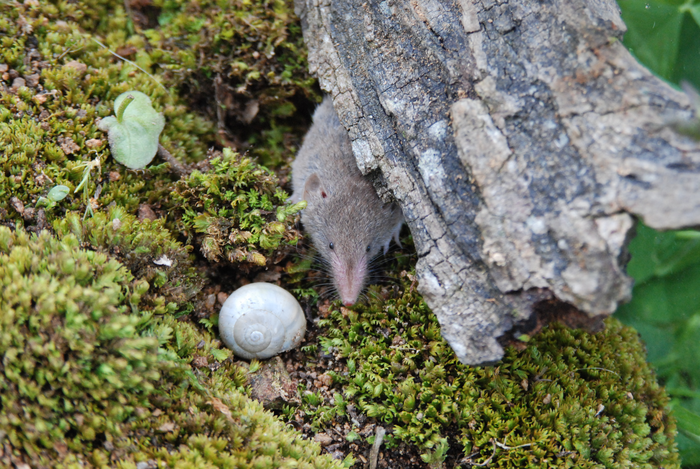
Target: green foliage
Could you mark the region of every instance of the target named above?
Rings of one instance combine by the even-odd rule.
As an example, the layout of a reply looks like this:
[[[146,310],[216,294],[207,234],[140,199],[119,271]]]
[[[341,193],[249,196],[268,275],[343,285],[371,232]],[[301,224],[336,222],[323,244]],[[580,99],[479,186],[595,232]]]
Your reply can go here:
[[[245,395],[246,373],[231,361],[230,354],[212,334],[173,317],[161,298],[146,302],[149,283],[135,278],[121,263],[104,253],[80,248],[84,242],[117,250],[127,233],[95,233],[92,239],[86,227],[79,228],[80,218],[74,215],[69,222],[84,238],[66,232],[56,239],[45,231],[38,236],[0,226],[0,282],[2,286],[0,325],[0,433],[5,444],[0,460],[2,467],[111,467],[136,468],[136,462],[154,460],[159,466],[203,468],[230,467],[271,469],[281,467],[328,468],[348,467],[320,454],[319,445],[306,441]],[[187,365],[197,357],[207,358],[207,365],[198,369]],[[157,234],[155,228],[146,226],[146,233]],[[99,213],[91,222],[97,224]]]
[[[69,190],[66,186],[58,185],[52,188],[48,193],[47,198],[52,202],[58,202],[64,199],[68,194]]]
[[[674,408],[679,417],[679,428],[681,432],[677,439],[684,464],[700,464],[700,442],[691,435],[700,433],[700,427],[694,427],[692,418],[680,418],[680,415],[700,415],[700,368],[697,364],[697,358],[700,354],[700,231],[687,231],[660,233],[640,224],[637,230],[637,236],[630,245],[632,257],[627,270],[636,281],[632,302],[620,307],[616,314],[620,320],[636,328],[646,343],[650,362],[654,365],[668,392],[676,400]]]
[[[136,90],[145,94],[167,122],[159,141],[181,162],[200,162],[217,137],[213,120],[221,120],[220,111],[231,120],[238,119],[239,126],[231,129],[235,135],[220,133],[222,142],[230,141],[254,144],[253,153],[265,162],[277,165],[289,162],[305,125],[294,113],[296,106],[320,99],[313,80],[308,74],[302,35],[291,1],[224,1],[156,2],[142,17],[158,13],[160,25],[136,27],[119,0],[83,0],[54,3],[44,0],[28,3],[0,2],[0,64],[8,67],[6,86],[0,89],[0,217],[22,224],[28,223],[9,204],[9,196],[16,196],[26,206],[34,206],[54,185],[68,186],[71,194],[45,214],[50,221],[65,209],[88,213],[115,202],[134,214],[141,203],[158,204],[170,191],[176,178],[167,171],[168,164],[156,162],[138,173],[128,170],[111,159],[106,136],[97,126],[98,119],[109,119],[116,98],[125,91]],[[186,109],[180,90],[185,92],[193,108],[208,112],[210,120]],[[119,52],[130,61],[116,58],[109,49]],[[223,78],[216,91],[214,85],[216,76]],[[72,196],[80,185],[81,197]],[[87,171],[85,165],[97,162]]]
[[[656,368],[669,393],[674,399],[674,408],[678,418],[680,433],[677,440],[684,465],[700,465],[700,441],[695,437],[700,431],[690,423],[695,420],[682,417],[689,415],[700,416],[700,369],[695,362],[700,353],[700,253],[698,231],[659,233],[640,224],[637,238],[629,245],[632,258],[628,270],[636,282],[631,303],[620,308],[616,314],[620,320],[634,327],[639,331],[649,350],[649,359]],[[628,31],[623,42],[637,58],[659,76],[675,84],[685,80],[693,85],[684,87],[697,108],[695,121],[672,123],[673,129],[697,139],[700,120],[697,90],[700,84],[700,0],[618,0]]]
[[[223,258],[232,263],[246,262],[259,265],[266,265],[270,253],[282,246],[296,244],[301,235],[293,227],[296,213],[304,207],[303,203],[291,205],[286,204],[287,194],[279,188],[278,180],[271,171],[255,163],[249,158],[241,156],[227,148],[220,154],[215,154],[210,163],[210,169],[204,172],[194,171],[187,179],[179,181],[168,202],[179,229],[192,238],[196,237],[202,253],[208,260],[215,262]]]
[[[36,205],[38,207],[46,207],[47,210],[51,210],[53,208],[70,193],[70,189],[63,185],[56,185],[49,191],[46,197],[40,197]]]
[[[622,17],[628,29],[623,42],[637,58],[659,76],[671,82],[678,83],[682,80],[690,81],[696,88],[700,88],[700,62],[697,58],[700,54],[700,2],[696,0],[618,0],[622,13]]]
[[[127,91],[118,96],[114,102],[115,116],[109,116],[102,119],[98,126],[101,130],[108,131],[111,152],[116,161],[131,169],[142,169],[152,161],[158,150],[158,141],[165,124],[163,116],[154,110],[149,97],[139,91]]]
[[[460,364],[441,335],[437,320],[419,296],[404,282],[405,292],[396,298],[385,301],[370,293],[369,305],[340,310],[332,309],[330,317],[319,324],[326,330],[321,341],[325,350],[347,360],[347,373],[332,373],[333,380],[343,386],[345,400],[354,402],[365,414],[393,427],[393,437],[417,445],[425,451],[424,460],[435,463],[447,453],[447,442],[457,440],[466,455],[477,453],[471,461],[482,463],[495,453],[488,467],[512,468],[521,467],[610,467],[679,467],[673,441],[675,425],[665,412],[668,400],[645,361],[645,353],[635,331],[609,319],[606,330],[595,335],[553,324],[518,350],[508,346],[503,361],[494,367],[471,367]],[[305,400],[304,412],[313,417],[315,426],[323,427],[328,413],[343,414],[343,405],[313,402],[309,395]]]

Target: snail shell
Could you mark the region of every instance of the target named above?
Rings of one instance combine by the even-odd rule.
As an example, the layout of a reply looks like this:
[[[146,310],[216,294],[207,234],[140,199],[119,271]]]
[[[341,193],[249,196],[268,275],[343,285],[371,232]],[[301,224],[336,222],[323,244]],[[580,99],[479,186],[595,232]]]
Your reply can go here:
[[[266,283],[252,283],[240,288],[230,295],[221,308],[219,319],[219,329],[221,338],[225,345],[231,349],[236,356],[247,359],[266,359],[298,346],[306,333],[306,320],[300,305],[290,293],[277,285]]]

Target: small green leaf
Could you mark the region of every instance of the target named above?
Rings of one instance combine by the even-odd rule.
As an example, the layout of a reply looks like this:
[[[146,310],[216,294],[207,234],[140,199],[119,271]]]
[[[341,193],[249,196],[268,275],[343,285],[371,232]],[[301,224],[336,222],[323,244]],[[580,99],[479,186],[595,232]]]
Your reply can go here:
[[[45,197],[39,197],[36,204],[34,205],[37,207],[52,207],[56,204],[54,202]]]
[[[157,153],[159,136],[164,127],[164,117],[153,109],[150,98],[143,93],[136,91],[129,91],[121,94],[115,101],[114,106],[118,117],[111,116],[103,119],[99,125],[100,130],[108,131],[109,136],[110,148],[115,160],[131,169],[142,169],[151,162]]]
[[[57,202],[63,200],[68,194],[70,190],[67,186],[63,185],[57,185],[50,190],[47,196],[50,201]]]
[[[700,416],[682,406],[679,401],[673,401],[673,412],[676,419],[679,430],[689,438],[699,444],[700,444]]]
[[[694,264],[700,263],[700,232],[690,230],[679,232],[658,232],[640,223],[637,227],[637,235],[630,244],[630,250],[632,258],[628,266],[628,273],[640,284],[654,277],[664,277],[675,274]]]
[[[218,361],[221,362],[229,358],[231,352],[227,349],[211,349],[211,353],[214,358]]]
[[[663,2],[651,0],[620,0],[619,4],[622,11],[622,17],[628,28],[623,42],[638,59],[655,73],[665,79],[670,79],[675,66],[680,44],[679,40],[684,13],[676,6],[664,4]]]
[[[691,15],[699,27],[700,27],[700,3],[689,8],[689,11]]]
[[[249,368],[249,373],[254,373],[258,371],[261,367],[261,362],[255,359],[254,359],[252,360],[251,360]]]
[[[279,222],[283,222],[286,220],[287,216],[292,215],[306,208],[307,202],[303,200],[299,202],[288,206],[281,206],[277,208],[277,212],[276,217]]]

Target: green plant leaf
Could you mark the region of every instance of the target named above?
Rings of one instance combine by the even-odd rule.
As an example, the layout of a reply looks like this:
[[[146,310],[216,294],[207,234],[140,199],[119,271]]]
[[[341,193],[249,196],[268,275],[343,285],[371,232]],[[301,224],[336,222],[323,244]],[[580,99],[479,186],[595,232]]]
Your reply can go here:
[[[660,233],[641,224],[637,228],[637,236],[630,245],[631,260],[627,270],[637,281],[631,302],[619,308],[615,316],[636,329],[647,344],[648,358],[653,364],[671,396],[677,398],[676,415],[680,432],[677,438],[678,446],[685,468],[700,463],[700,445],[689,429],[698,422],[689,417],[700,410],[700,369],[696,361],[700,353],[700,232],[692,230]],[[683,409],[679,408],[682,401]]]
[[[669,80],[672,76],[678,55],[681,26],[684,14],[679,7],[667,4],[663,2],[648,0],[644,1],[636,0],[619,0],[623,19],[628,27],[628,31],[625,36],[624,43],[637,58],[654,72],[663,78]]]
[[[120,95],[114,102],[116,117],[112,116],[102,119],[98,126],[102,130],[108,132],[111,151],[116,161],[131,169],[142,169],[151,162],[157,153],[159,136],[164,127],[164,117],[153,109],[150,98],[143,93],[136,91],[128,91]]]
[[[689,11],[691,15],[699,27],[700,27],[700,3],[689,8]]]
[[[227,349],[218,349],[212,348],[211,351],[212,356],[217,360],[221,362],[227,359],[231,354],[231,352]]]
[[[700,90],[700,60],[697,59],[700,57],[700,26],[695,18],[692,14],[693,11],[684,6],[683,11],[685,12],[679,40],[679,47],[675,70],[672,79],[674,83],[680,84],[684,81],[688,82],[696,90]]]
[[[700,444],[700,415],[699,415],[684,407],[678,400],[674,400],[672,403],[673,412],[677,422],[678,428],[686,437],[698,444]]]
[[[63,185],[57,185],[50,190],[47,196],[50,201],[57,202],[62,200],[69,194],[70,190],[67,186]]]
[[[696,231],[664,232],[658,232],[640,223],[637,227],[637,235],[630,244],[630,250],[632,258],[627,267],[628,272],[635,280],[638,285],[654,277],[665,277],[681,271],[687,267],[700,262],[700,237]]]

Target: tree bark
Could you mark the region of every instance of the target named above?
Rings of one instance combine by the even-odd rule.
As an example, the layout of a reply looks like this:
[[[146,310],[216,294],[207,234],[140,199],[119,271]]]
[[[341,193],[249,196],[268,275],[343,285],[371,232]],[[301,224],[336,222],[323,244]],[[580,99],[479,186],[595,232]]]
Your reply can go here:
[[[528,319],[537,303],[550,298],[573,305],[591,317],[609,315],[630,296],[632,282],[624,272],[626,245],[637,215],[653,228],[668,229],[700,225],[700,145],[667,129],[669,120],[692,117],[688,98],[652,75],[632,57],[620,42],[626,29],[613,0],[523,0],[507,3],[501,0],[296,0],[296,12],[301,18],[311,71],[320,79],[321,87],[332,95],[340,120],[349,132],[360,171],[371,175],[381,196],[399,201],[419,252],[419,290],[440,321],[443,334],[463,363],[476,364],[497,361],[504,351],[496,339],[520,321]]]

